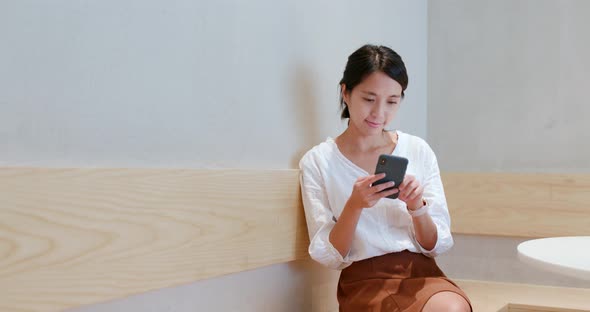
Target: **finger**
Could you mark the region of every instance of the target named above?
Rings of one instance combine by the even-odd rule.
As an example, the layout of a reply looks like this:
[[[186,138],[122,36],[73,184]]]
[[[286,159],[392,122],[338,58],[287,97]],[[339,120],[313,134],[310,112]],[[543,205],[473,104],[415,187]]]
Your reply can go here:
[[[404,187],[400,186],[400,196],[404,198],[408,198],[406,197],[413,192],[415,188],[415,183],[412,181],[406,181]]]
[[[356,183],[355,184],[356,186],[362,190],[366,190],[371,187],[371,178],[374,176],[365,176],[358,178]]]
[[[388,182],[384,183],[371,187],[371,189],[373,192],[374,193],[378,193],[388,188],[394,187],[395,185],[395,183],[393,182]]]
[[[396,188],[394,188],[390,190],[385,190],[381,192],[376,193],[371,196],[371,200],[377,200],[386,197],[390,196],[399,192],[400,191]]]
[[[404,189],[415,180],[415,177],[412,175],[406,175],[403,180],[399,187],[403,190]]]
[[[368,175],[368,180],[369,184],[371,184],[385,177],[386,176],[385,173],[380,173],[380,174],[369,176]]]
[[[399,189],[395,188],[393,188],[393,189],[382,192],[383,196],[386,197],[393,195],[397,193],[399,193]]]
[[[402,201],[407,202],[409,201],[408,194],[407,192],[404,192],[400,190],[400,194],[399,192],[398,198]]]
[[[402,193],[407,197],[414,192],[417,188],[421,187],[421,186],[418,180],[413,177],[412,177],[405,186],[404,188],[401,188],[401,193]]]
[[[416,200],[417,198],[421,198],[423,194],[423,188],[420,186],[419,186],[411,193],[407,196],[407,199],[410,201]]]
[[[363,177],[359,177],[356,181],[357,183],[361,183],[366,182],[364,181],[368,179],[368,176],[361,176]]]

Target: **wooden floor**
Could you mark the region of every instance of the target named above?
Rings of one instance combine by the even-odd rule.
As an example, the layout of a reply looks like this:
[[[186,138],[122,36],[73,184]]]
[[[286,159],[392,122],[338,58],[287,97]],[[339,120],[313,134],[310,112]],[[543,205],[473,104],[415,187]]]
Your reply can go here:
[[[511,304],[509,305],[508,306],[508,311],[511,312],[585,312],[589,310],[569,309],[559,308],[555,308],[526,305]]]
[[[557,287],[544,286],[528,284],[503,283],[483,281],[463,280],[455,280],[459,285],[468,295],[476,312],[524,312],[541,311],[546,312],[550,311],[555,312],[585,312],[590,311],[590,289],[579,288]]]

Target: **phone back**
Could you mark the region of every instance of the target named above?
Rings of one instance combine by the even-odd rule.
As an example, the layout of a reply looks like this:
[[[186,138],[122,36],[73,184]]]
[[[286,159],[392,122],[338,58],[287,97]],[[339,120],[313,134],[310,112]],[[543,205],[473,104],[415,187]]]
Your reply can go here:
[[[384,154],[379,156],[375,172],[375,174],[384,173],[387,175],[383,178],[372,184],[377,185],[383,183],[391,181],[395,181],[395,186],[391,188],[385,189],[387,190],[398,187],[402,182],[405,176],[408,164],[408,160],[407,158]],[[388,198],[397,199],[398,193],[388,196]]]

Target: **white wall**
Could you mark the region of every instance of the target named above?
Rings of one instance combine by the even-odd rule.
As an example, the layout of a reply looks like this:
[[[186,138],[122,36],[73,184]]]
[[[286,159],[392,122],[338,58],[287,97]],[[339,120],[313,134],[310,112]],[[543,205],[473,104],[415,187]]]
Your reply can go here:
[[[348,55],[365,42],[391,45],[406,59],[411,76],[408,97],[402,112],[400,128],[425,136],[426,88],[426,1],[372,1],[360,3],[353,1],[335,3],[328,1],[246,1],[232,0],[210,1],[23,1],[2,2],[0,13],[0,34],[3,46],[0,52],[1,84],[0,149],[2,165],[77,166],[249,167],[272,168],[294,167],[299,153],[329,135],[337,135],[339,125],[337,86]]]
[[[299,158],[307,149],[344,128],[339,119],[337,86],[348,55],[366,42],[389,45],[402,55],[410,73],[410,85],[395,127],[424,137],[426,133],[427,1],[315,1],[311,0],[265,1],[220,0],[216,1],[143,1],[3,0],[0,6],[0,166],[99,167],[267,168],[295,168]],[[293,311],[322,310],[323,303],[318,301],[322,293],[335,298],[335,289],[324,285],[336,277],[306,260],[198,282],[80,309],[84,311]]]
[[[429,0],[428,138],[437,154],[442,171],[590,173],[590,127],[587,121],[590,111],[587,93],[590,67],[590,23],[588,16],[590,1],[552,0],[510,0],[488,1],[456,0]],[[440,258],[439,262],[448,274],[461,278],[582,287],[590,287],[590,282],[561,276],[530,268],[518,261],[515,248],[523,239],[456,235],[456,246],[450,253]]]
[[[587,121],[590,111],[588,103],[588,74],[590,70],[590,40],[589,1],[559,0],[503,0],[497,1],[435,0],[429,2],[429,76],[428,137],[438,152],[441,168],[446,170],[522,172],[590,172],[590,128]]]

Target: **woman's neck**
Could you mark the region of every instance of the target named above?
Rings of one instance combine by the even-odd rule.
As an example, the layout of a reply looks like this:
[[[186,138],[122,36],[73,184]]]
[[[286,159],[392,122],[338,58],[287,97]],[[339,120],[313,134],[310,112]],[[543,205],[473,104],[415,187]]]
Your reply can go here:
[[[394,145],[395,142],[391,135],[386,131],[383,131],[378,134],[370,135],[364,135],[354,128],[349,126],[337,139],[337,141],[341,147],[351,152],[355,152],[364,153],[369,152],[389,146],[393,143]]]

